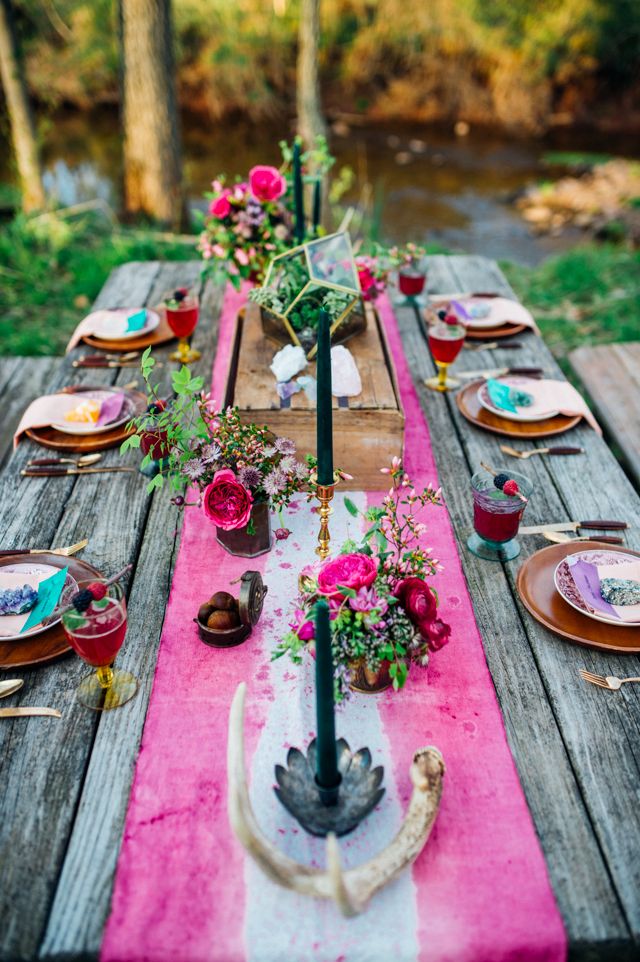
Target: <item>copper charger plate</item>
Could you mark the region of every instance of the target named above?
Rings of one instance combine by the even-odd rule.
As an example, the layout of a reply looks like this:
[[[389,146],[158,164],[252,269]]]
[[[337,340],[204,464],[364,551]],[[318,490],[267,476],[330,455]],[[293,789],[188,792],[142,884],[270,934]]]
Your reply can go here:
[[[497,327],[478,330],[467,328],[466,337],[467,340],[482,340],[491,341],[516,335],[527,329],[526,324],[506,323]]]
[[[586,541],[575,544],[554,544],[539,550],[524,562],[517,575],[517,590],[523,603],[532,616],[549,630],[563,638],[584,646],[616,653],[640,653],[640,628],[614,625],[597,621],[586,616],[569,605],[556,589],[554,582],[554,572],[558,564],[570,554],[592,549],[602,550],[602,543]],[[607,551],[620,552],[640,557],[640,553],[632,551],[624,546],[607,546]]]
[[[35,635],[25,635],[23,639],[8,641],[0,638],[0,669],[8,670],[34,666],[54,660],[72,650],[61,623],[59,622],[47,630]],[[68,567],[69,572],[76,581],[101,579],[102,575],[95,567],[79,559],[46,552],[32,555],[18,553],[0,558],[0,567],[12,564],[25,563],[31,560],[61,568]]]
[[[560,414],[542,421],[532,422],[520,422],[501,417],[483,408],[477,397],[478,389],[484,381],[476,380],[464,386],[456,395],[456,403],[463,416],[473,424],[490,432],[509,437],[531,439],[548,437],[566,432],[577,425],[581,419],[581,415],[568,416]]]
[[[74,453],[85,454],[105,450],[118,446],[134,432],[127,429],[127,424],[121,424],[119,427],[93,435],[77,435],[67,434],[56,430],[52,427],[47,427],[28,429],[25,433],[27,437],[43,447],[66,453]],[[147,397],[140,392],[131,390],[122,391],[133,403],[134,411],[132,416],[137,417],[144,413],[147,407]],[[81,393],[87,390],[95,390],[97,386],[83,385],[64,388],[64,393]],[[105,386],[100,386],[99,390],[106,390]]]
[[[122,340],[107,340],[91,335],[82,336],[82,341],[91,347],[108,352],[114,351],[127,352],[146,349],[148,347],[154,347],[176,339],[176,336],[168,324],[165,309],[159,306],[154,308],[160,316],[160,321],[155,330],[136,338],[130,338]]]

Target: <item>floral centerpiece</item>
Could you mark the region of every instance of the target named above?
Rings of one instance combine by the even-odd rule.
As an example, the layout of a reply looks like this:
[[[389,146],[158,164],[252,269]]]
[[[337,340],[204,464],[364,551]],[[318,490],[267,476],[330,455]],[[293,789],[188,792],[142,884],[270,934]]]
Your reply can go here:
[[[442,504],[440,491],[429,487],[418,493],[404,472],[399,458],[394,458],[391,468],[382,470],[391,476],[392,486],[380,507],[370,507],[363,516],[368,525],[359,544],[352,540],[343,544],[340,555],[305,569],[301,576],[301,589],[290,630],[276,648],[274,659],[288,653],[294,662],[300,663],[304,651],[312,648],[314,634],[314,607],[320,596],[328,599],[333,627],[332,647],[335,669],[336,698],[344,698],[350,687],[379,690],[391,683],[396,691],[404,686],[411,665],[426,667],[430,653],[442,648],[450,638],[450,627],[438,617],[438,596],[427,580],[442,568],[429,549],[419,545],[427,526],[417,517],[422,508]],[[355,518],[361,514],[353,502],[345,498],[345,506]]]
[[[281,521],[275,537],[286,538],[289,534],[282,521],[282,512],[295,493],[308,486],[313,463],[297,461],[295,443],[287,438],[275,436],[267,427],[242,423],[237,407],[220,408],[203,389],[203,377],[194,377],[187,366],[172,374],[173,399],[168,402],[159,397],[151,381],[155,360],[147,348],[142,357],[142,372],[147,388],[149,405],[145,414],[131,423],[137,432],[122,443],[122,450],[142,447],[145,454],[141,467],[146,468],[157,453],[162,459],[158,472],[148,484],[149,491],[168,483],[173,493],[173,503],[180,507],[198,505],[218,530],[218,540],[233,553],[246,554],[233,548],[238,545],[251,556],[262,552],[254,550],[262,544],[267,551],[271,544],[269,511],[278,511]],[[155,439],[159,452],[155,451],[148,438]]]
[[[290,201],[287,197],[288,186],[284,175],[276,167],[261,165],[251,168],[247,181],[238,179],[234,184],[228,184],[225,175],[219,175],[212,183],[212,191],[205,195],[209,201],[208,212],[204,220],[204,229],[200,236],[198,248],[207,264],[206,270],[216,283],[231,281],[237,289],[242,279],[262,280],[268,264],[273,256],[286,250],[292,245],[293,221]]]

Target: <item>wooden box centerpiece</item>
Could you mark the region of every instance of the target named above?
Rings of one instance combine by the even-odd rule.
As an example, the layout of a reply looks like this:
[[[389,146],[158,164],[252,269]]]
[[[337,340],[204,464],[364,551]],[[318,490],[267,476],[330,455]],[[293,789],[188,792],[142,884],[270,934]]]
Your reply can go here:
[[[402,457],[405,419],[392,358],[382,324],[373,306],[365,302],[366,328],[350,340],[349,345],[362,379],[362,392],[357,397],[333,398],[334,465],[353,475],[353,481],[341,482],[340,490],[386,490],[389,484],[388,477],[380,473],[380,468],[388,465],[393,456]],[[266,425],[276,434],[294,439],[301,458],[307,453],[316,454],[316,410],[302,390],[285,401],[280,399],[270,365],[280,345],[265,337],[260,320],[260,307],[250,301],[238,315],[224,404],[238,406],[242,421]],[[303,373],[315,376],[315,363],[310,363]]]

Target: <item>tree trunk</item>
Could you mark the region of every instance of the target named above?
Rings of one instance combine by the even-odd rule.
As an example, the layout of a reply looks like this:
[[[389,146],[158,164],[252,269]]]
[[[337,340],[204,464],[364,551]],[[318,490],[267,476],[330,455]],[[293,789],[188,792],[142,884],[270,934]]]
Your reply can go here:
[[[317,136],[322,135],[326,136],[326,127],[321,111],[318,70],[319,37],[320,33],[320,0],[301,0],[300,10],[299,43],[297,66],[297,98],[298,132],[307,148],[312,147]]]
[[[22,207],[26,213],[44,208],[46,203],[34,126],[23,72],[22,72],[10,0],[0,0],[0,72],[4,89],[9,117],[14,151],[22,189]]]
[[[132,214],[144,213],[176,230],[182,227],[186,219],[182,187],[180,134],[177,114],[171,26],[171,0],[122,0],[123,113],[124,117],[125,209]]]

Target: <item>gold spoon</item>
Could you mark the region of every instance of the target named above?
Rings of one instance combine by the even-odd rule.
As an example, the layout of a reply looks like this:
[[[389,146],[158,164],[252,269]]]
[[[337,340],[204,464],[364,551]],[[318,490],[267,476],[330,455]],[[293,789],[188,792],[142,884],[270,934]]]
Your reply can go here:
[[[79,468],[87,467],[100,461],[102,458],[102,453],[86,454],[77,459],[65,458],[54,458],[32,459],[28,462],[27,467],[50,466],[55,466],[61,464],[69,464]]]
[[[6,697],[16,692],[22,687],[24,683],[22,679],[9,679],[0,681],[0,698]]]

